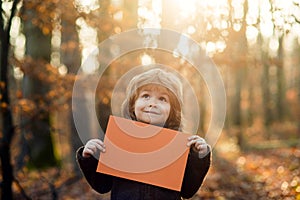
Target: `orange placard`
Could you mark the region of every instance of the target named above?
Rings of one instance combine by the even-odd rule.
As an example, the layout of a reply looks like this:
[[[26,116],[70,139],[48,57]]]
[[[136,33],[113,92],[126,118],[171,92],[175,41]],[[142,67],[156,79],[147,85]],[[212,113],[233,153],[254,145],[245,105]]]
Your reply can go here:
[[[172,130],[143,123],[130,120],[114,116],[110,116],[105,136],[104,143],[106,146],[106,153],[101,153],[97,168],[97,172],[108,174],[119,177],[141,182],[167,188],[170,189],[180,191],[183,178],[189,150],[187,146],[187,138],[192,134],[187,134]]]

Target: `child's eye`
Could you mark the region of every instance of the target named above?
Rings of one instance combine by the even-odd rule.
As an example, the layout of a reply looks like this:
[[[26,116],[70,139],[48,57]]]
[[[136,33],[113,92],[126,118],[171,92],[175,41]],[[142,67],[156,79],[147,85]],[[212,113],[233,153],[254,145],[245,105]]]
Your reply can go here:
[[[146,99],[150,97],[149,94],[143,94],[141,97]]]
[[[165,102],[167,102],[167,99],[164,97],[160,97],[159,100]]]

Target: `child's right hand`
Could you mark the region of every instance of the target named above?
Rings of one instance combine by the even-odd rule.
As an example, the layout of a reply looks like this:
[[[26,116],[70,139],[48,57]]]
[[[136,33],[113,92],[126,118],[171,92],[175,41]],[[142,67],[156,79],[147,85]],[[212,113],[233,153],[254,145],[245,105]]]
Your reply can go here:
[[[105,152],[105,146],[103,142],[99,139],[92,139],[88,141],[85,146],[83,150],[82,155],[84,157],[90,157],[91,155],[95,155],[98,153],[96,152],[102,151],[100,152]]]

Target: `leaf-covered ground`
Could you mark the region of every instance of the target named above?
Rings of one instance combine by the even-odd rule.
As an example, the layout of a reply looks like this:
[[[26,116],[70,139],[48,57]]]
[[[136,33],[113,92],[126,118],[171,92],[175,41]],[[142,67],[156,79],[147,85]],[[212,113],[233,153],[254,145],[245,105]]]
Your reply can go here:
[[[237,154],[233,156],[230,156],[220,153],[214,156],[212,167],[201,189],[198,193],[198,196],[193,199],[213,199],[222,200],[227,199],[250,200],[300,200],[300,148],[279,148],[277,149],[267,150],[242,154]]]
[[[223,200],[229,199],[238,200],[267,200],[271,199],[286,200],[300,200],[300,148],[279,148],[275,149],[244,153],[237,151],[224,151],[220,149],[214,151],[212,166],[202,187],[192,200],[204,199],[206,200],[210,199]],[[34,199],[67,199],[100,199],[109,200],[109,194],[103,195],[99,195],[91,189],[83,178],[74,178],[64,170],[60,171],[56,169],[50,169],[43,172],[28,172],[18,173],[16,176],[20,184],[29,198]],[[14,187],[15,199],[26,199],[24,194],[22,194],[20,189],[15,182]]]

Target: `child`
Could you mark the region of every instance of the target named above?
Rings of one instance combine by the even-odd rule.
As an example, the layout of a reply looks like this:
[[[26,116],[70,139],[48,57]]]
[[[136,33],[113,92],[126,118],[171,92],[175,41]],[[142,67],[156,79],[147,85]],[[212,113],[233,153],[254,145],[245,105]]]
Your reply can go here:
[[[195,135],[188,138],[187,144],[190,148],[182,185],[181,191],[176,191],[156,186],[134,181],[116,177],[96,172],[98,160],[94,157],[100,152],[105,154],[105,144],[99,139],[92,139],[87,142],[85,146],[80,148],[77,153],[77,159],[81,169],[86,179],[93,189],[100,193],[106,193],[111,191],[111,200],[138,200],[142,199],[157,200],[179,200],[182,198],[191,198],[199,189],[208,171],[210,164],[210,148],[203,138]],[[126,118],[167,128],[182,131],[182,106],[183,102],[181,81],[175,74],[156,68],[135,76],[130,82],[127,88],[126,97],[122,106],[122,116]]]

